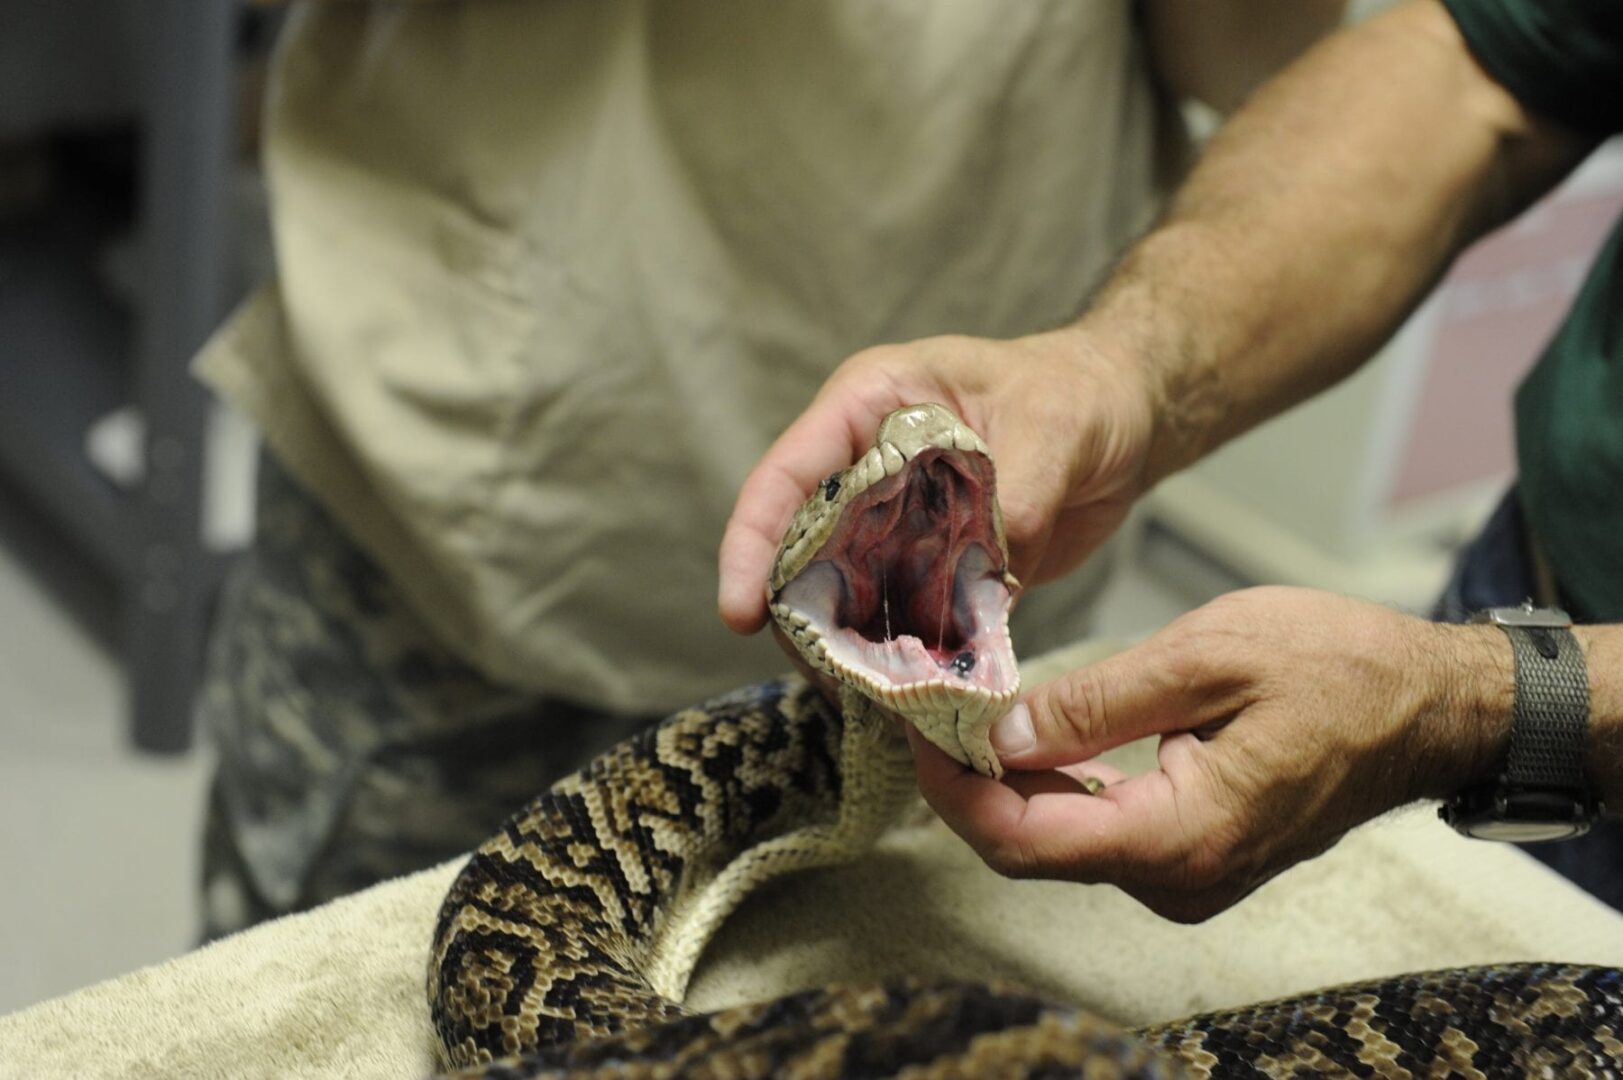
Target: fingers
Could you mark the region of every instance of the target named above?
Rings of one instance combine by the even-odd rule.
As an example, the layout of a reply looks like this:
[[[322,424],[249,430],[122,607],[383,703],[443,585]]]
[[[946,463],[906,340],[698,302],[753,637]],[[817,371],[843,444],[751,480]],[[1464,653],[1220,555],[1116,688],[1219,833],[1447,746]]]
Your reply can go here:
[[[765,586],[780,539],[795,511],[827,476],[850,465],[871,440],[880,421],[893,405],[879,408],[868,400],[850,395],[823,394],[775,442],[745,480],[724,534],[718,557],[719,578],[718,607],[722,620],[738,634],[758,632],[767,617]]]
[[[1039,773],[1008,773],[1001,783],[964,768],[909,728],[921,791],[944,822],[973,848],[989,867],[1005,876],[1113,884],[1162,917],[1185,923],[1200,922],[1227,909],[1266,880],[1267,874],[1232,873],[1212,852],[1212,800],[1196,776],[1166,769],[1112,782],[1096,795],[1085,794],[1065,770]],[[1192,736],[1179,735],[1167,741],[1194,741]],[[1107,767],[1088,762],[1090,773]]]
[[[1052,332],[1005,343],[950,336],[866,350],[845,361],[802,415],[779,438],[745,480],[719,551],[718,610],[733,630],[749,634],[761,628],[768,614],[762,588],[782,533],[796,509],[827,475],[850,464],[866,450],[882,418],[900,405],[940,400],[986,439],[996,458],[1015,575],[1031,585],[1073,567],[1115,528],[1137,491],[1153,417],[1136,368],[1103,364],[1104,378],[1078,357],[1093,357],[1070,333]]]
[[[1037,688],[993,729],[994,746],[1011,770],[1001,783],[974,774],[914,738],[919,787],[943,819],[995,869],[1009,875],[1112,882],[1164,917],[1198,922],[1227,908],[1282,870],[1324,850],[1351,827],[1403,800],[1390,778],[1407,745],[1389,713],[1432,715],[1429,706],[1400,705],[1406,684],[1386,657],[1395,614],[1311,593],[1273,589],[1234,594],[1184,616],[1140,646]],[[1161,734],[1156,770],[1109,785],[1093,798],[1077,792],[1076,777],[1096,767],[1093,757],[1108,748],[1149,734]]]
[[[928,802],[954,832],[963,837],[992,868],[1011,877],[1048,877],[1084,882],[1112,881],[1122,883],[1154,875],[1177,859],[1183,838],[1172,781],[1161,771],[1115,781],[1096,795],[1086,794],[1074,780],[1054,772],[994,780],[964,768],[909,727],[908,736],[914,752],[919,785]],[[1096,766],[1108,775],[1121,776],[1107,767]]]
[[[766,584],[778,543],[796,507],[811,491],[801,476],[784,471],[775,461],[764,460],[747,478],[725,530],[718,555],[718,609],[724,624],[739,634],[753,634],[762,628],[767,618]]]
[[[1105,787],[1121,782],[1129,778],[1127,773],[1102,761],[1092,760],[1085,762],[1064,766],[1054,770],[1033,772],[1011,772],[1006,774],[1005,781],[1020,790],[1024,790],[1020,783],[1024,778],[1053,776],[1064,778],[1065,790],[1084,790],[1095,795]],[[1055,789],[1059,789],[1059,782],[1055,782]]]
[[[1228,682],[1209,676],[1197,660],[1181,657],[1156,637],[1090,666],[1072,671],[1027,693],[991,730],[992,743],[1004,764],[1016,770],[1047,769],[1092,758],[1107,750],[1145,736],[1186,730],[1206,724],[1227,707]]]

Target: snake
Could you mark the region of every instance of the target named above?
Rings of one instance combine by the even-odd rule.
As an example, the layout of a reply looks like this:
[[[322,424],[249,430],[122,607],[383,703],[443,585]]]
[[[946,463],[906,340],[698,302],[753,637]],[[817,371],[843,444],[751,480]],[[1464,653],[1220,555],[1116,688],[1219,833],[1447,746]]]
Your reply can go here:
[[[1400,975],[1135,1029],[1011,984],[898,977],[876,984],[820,986],[767,1001],[696,1014],[681,1004],[688,980],[716,929],[764,881],[854,860],[919,804],[904,722],[964,765],[992,777],[1001,772],[988,732],[1020,690],[1007,619],[1020,585],[1011,572],[992,459],[982,438],[944,405],[920,404],[892,411],[858,460],[820,483],[790,521],[765,586],[772,620],[808,670],[735,691],[676,714],[602,754],[524,806],[467,859],[437,915],[426,985],[430,1012],[447,1075],[494,1080],[523,1077],[985,1077],[1623,1076],[1623,971],[1572,963],[1502,964]]]

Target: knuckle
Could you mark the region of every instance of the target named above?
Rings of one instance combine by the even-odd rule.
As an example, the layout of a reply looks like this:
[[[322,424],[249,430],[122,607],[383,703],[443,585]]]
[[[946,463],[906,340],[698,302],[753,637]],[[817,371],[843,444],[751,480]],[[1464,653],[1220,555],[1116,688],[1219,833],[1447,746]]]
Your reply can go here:
[[[947,353],[960,353],[968,351],[979,351],[981,341],[968,335],[952,333],[945,333],[923,339],[922,345],[933,351]]]
[[[889,375],[904,369],[913,358],[908,346],[897,344],[881,344],[866,348],[850,356],[841,366],[835,377],[840,382],[856,386],[872,382],[875,377]]]
[[[1051,684],[1049,693],[1041,700],[1040,709],[1048,711],[1049,716],[1037,718],[1051,726],[1069,730],[1079,742],[1089,743],[1107,730],[1107,723],[1104,692],[1098,678],[1091,672],[1076,672]]]
[[[1257,657],[1258,622],[1243,600],[1237,601],[1231,593],[1175,620],[1159,638],[1160,662],[1168,675],[1187,688],[1228,682],[1254,667]]]
[[[1197,611],[1172,624],[1157,643],[1156,663],[1176,685],[1187,687],[1198,684],[1206,677],[1215,647],[1221,640],[1222,629],[1191,617],[1202,613]]]
[[[851,356],[846,363],[856,366],[882,366],[894,362],[907,352],[903,345],[887,343],[870,346],[859,351]]]

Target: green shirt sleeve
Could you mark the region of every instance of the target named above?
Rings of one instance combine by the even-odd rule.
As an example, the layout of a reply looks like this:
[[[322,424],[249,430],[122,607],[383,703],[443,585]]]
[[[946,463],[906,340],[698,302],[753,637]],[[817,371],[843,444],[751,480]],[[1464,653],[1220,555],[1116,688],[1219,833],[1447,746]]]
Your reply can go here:
[[[1486,70],[1525,106],[1557,122],[1601,135],[1623,131],[1623,0],[1443,0],[1476,57]]]

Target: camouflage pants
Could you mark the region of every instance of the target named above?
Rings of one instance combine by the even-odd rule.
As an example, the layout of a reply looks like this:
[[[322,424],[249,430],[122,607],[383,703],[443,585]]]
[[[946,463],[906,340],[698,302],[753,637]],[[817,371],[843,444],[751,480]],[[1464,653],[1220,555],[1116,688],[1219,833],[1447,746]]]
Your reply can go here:
[[[207,672],[198,702],[199,724],[212,738],[219,759],[208,801],[204,843],[204,936],[211,939],[448,859],[477,845],[512,811],[555,780],[655,718],[612,716],[553,697],[496,685],[450,654],[412,613],[381,571],[267,455],[258,481],[258,538],[231,573],[212,632]]]

